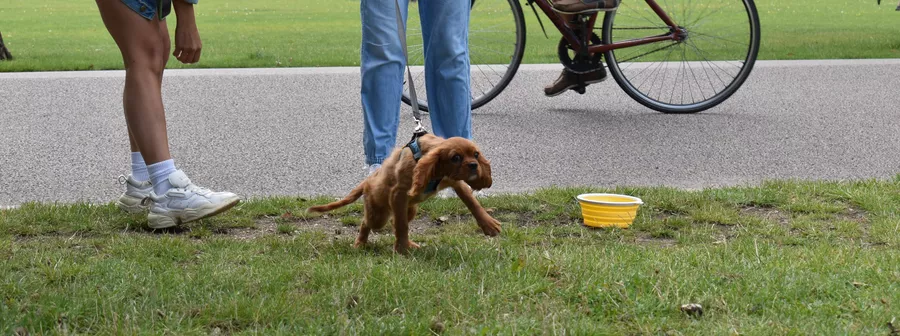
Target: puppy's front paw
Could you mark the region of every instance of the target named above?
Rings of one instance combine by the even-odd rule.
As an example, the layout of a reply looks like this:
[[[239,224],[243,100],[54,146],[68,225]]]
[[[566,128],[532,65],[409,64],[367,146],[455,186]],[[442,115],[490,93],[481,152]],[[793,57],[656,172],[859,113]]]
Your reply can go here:
[[[501,228],[500,222],[492,217],[488,216],[487,218],[478,221],[478,225],[483,231],[485,235],[493,237],[498,235],[502,231]]]
[[[417,249],[421,247],[418,244],[411,241],[407,241],[405,242],[396,242],[394,246],[394,251],[400,254],[407,254],[409,249]]]

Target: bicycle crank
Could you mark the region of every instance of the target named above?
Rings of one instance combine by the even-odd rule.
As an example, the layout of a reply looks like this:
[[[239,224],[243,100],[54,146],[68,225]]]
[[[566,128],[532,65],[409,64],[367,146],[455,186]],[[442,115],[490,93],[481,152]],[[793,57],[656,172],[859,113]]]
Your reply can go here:
[[[603,66],[601,53],[586,56],[578,55],[568,41],[563,37],[560,41],[558,47],[558,56],[562,65],[571,72],[582,74],[594,71]],[[602,40],[597,34],[592,32],[590,39],[591,43],[589,45],[601,44]]]

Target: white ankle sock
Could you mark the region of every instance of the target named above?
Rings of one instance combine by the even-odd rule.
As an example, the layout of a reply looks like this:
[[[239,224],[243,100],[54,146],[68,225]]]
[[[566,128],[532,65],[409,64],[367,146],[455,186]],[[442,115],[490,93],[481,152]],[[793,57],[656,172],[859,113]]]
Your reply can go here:
[[[149,177],[153,186],[155,194],[159,196],[163,195],[172,187],[168,180],[170,174],[176,171],[173,159],[162,161],[146,166],[149,173]]]
[[[140,152],[131,152],[131,161],[132,175],[134,179],[141,182],[146,181],[150,179],[146,164]]]

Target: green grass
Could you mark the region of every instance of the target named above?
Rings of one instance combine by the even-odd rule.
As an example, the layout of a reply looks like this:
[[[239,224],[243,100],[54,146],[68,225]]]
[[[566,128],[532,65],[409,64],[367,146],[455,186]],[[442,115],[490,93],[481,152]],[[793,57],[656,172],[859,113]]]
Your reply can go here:
[[[198,20],[204,45],[202,61],[194,65],[184,65],[170,58],[169,68],[236,67],[292,67],[355,66],[359,64],[360,25],[359,18],[359,1],[291,0],[259,1],[239,0],[235,1],[201,2],[197,9]],[[890,0],[878,7],[875,1],[827,0],[811,0],[783,1],[761,0],[757,2],[762,28],[762,44],[759,59],[768,59],[900,58],[900,32],[896,24],[900,18]],[[122,62],[115,44],[104,27],[93,1],[78,2],[57,0],[43,1],[7,0],[0,3],[0,29],[16,60],[0,63],[0,71],[122,69]],[[524,63],[557,63],[556,48],[560,36],[544,16],[543,21],[550,38],[545,38],[530,8],[526,6],[523,10],[527,21],[527,47]],[[411,31],[417,26],[415,13],[410,27]],[[169,20],[170,29],[174,32],[175,20]],[[472,20],[487,20],[482,16]]]
[[[328,202],[325,198],[310,199],[281,197],[251,200],[222,215],[177,230],[151,232],[143,216],[120,213],[112,204],[26,204],[16,210],[0,210],[0,335],[22,330],[35,334],[253,334],[430,334],[582,334],[769,335],[890,334],[887,323],[900,314],[900,176],[888,181],[816,182],[772,181],[759,186],[687,191],[667,188],[545,189],[530,195],[506,195],[484,198],[483,203],[504,225],[501,237],[484,238],[458,199],[427,201],[413,226],[411,237],[424,246],[406,257],[392,254],[390,232],[375,235],[369,248],[352,249],[356,220],[362,211],[359,202],[326,216],[303,213],[306,206]],[[641,197],[646,202],[630,229],[590,229],[581,225],[575,194],[609,190]],[[705,314],[690,318],[677,309],[685,303],[701,303]]]

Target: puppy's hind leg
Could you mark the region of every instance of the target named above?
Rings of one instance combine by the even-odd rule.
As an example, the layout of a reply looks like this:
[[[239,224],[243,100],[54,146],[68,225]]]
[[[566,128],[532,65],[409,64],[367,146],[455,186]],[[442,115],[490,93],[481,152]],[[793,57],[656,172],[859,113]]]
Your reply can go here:
[[[355,247],[353,248],[359,248],[363,246],[367,243],[368,237],[371,231],[371,230],[364,222],[361,227],[358,235],[353,246]]]
[[[382,207],[375,206],[373,200],[366,200],[365,204],[364,217],[363,221],[361,225],[359,234],[354,244],[354,247],[361,247],[367,243],[369,235],[372,230],[379,230],[384,227],[390,217],[390,212]]]
[[[407,223],[409,223],[413,221],[414,220],[417,213],[417,205],[410,205],[408,209],[407,216]],[[420,246],[416,243],[410,240],[408,242],[408,246],[411,248],[419,248]]]
[[[405,193],[406,188],[398,188],[392,191],[392,198],[391,205],[393,216],[395,240],[394,249],[397,253],[406,254],[409,248],[417,248],[420,246],[414,243],[409,240],[409,229],[408,224],[409,220],[408,215],[409,215],[408,198],[406,191]]]

